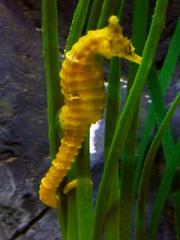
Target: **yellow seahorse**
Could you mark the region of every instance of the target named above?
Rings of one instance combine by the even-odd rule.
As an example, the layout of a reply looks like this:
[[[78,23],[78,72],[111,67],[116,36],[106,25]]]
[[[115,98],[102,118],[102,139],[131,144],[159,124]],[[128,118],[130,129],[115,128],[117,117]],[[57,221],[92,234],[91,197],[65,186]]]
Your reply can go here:
[[[49,206],[55,208],[57,207],[56,192],[59,185],[70,168],[82,144],[87,130],[92,123],[94,123],[102,118],[104,108],[105,96],[104,81],[102,67],[96,62],[96,56],[99,54],[108,59],[110,59],[115,56],[129,60],[140,64],[142,58],[135,53],[133,47],[129,39],[122,35],[122,29],[118,22],[118,18],[112,15],[109,19],[109,25],[103,29],[93,30],[88,32],[87,35],[81,37],[78,42],[74,44],[71,50],[67,52],[60,73],[62,92],[65,98],[65,103],[60,112],[60,122],[64,131],[60,146],[51,166],[45,176],[41,181],[39,193],[41,202]]]

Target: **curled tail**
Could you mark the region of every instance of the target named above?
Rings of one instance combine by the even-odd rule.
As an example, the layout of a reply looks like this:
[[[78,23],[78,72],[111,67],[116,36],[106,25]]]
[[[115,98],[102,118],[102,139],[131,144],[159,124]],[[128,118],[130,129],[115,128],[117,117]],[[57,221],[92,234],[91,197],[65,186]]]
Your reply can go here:
[[[57,208],[56,192],[59,185],[63,179],[67,172],[71,167],[71,165],[75,158],[78,153],[78,152],[81,147],[83,139],[84,139],[85,131],[84,129],[80,129],[78,130],[72,130],[66,131],[64,132],[64,136],[61,141],[61,144],[56,155],[56,157],[52,162],[52,164],[45,176],[41,181],[40,189],[39,192],[40,200],[45,204],[53,208]]]

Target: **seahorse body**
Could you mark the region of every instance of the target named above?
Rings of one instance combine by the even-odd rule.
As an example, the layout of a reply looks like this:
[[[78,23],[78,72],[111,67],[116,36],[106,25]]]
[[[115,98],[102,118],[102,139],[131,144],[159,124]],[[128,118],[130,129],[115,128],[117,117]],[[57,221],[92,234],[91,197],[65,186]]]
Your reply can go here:
[[[40,189],[39,193],[41,201],[48,206],[55,208],[57,207],[56,192],[59,185],[70,168],[73,161],[78,153],[84,139],[86,132],[90,125],[101,119],[103,114],[105,98],[105,93],[103,73],[101,66],[97,64],[96,57],[98,53],[109,59],[114,56],[123,57],[131,61],[138,63],[142,60],[139,56],[134,53],[134,48],[128,39],[122,35],[122,30],[118,22],[117,17],[111,16],[109,20],[109,25],[105,28],[88,32],[85,36],[81,37],[77,43],[73,45],[72,49],[67,52],[60,73],[62,92],[65,98],[65,103],[60,112],[60,122],[64,132],[56,157],[52,162],[52,164],[45,176],[41,181]]]

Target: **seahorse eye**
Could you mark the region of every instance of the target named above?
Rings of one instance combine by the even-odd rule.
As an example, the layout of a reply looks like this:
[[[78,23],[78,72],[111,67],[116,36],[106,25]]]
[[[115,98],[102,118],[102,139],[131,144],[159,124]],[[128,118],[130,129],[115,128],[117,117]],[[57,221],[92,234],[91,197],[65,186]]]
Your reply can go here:
[[[128,44],[125,49],[125,53],[128,55],[132,55],[132,49],[130,44]]]

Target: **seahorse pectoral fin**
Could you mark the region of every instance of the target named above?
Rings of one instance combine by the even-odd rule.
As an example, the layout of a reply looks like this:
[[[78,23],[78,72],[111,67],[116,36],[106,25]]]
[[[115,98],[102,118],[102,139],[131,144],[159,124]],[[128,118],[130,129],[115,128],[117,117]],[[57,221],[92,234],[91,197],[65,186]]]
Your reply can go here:
[[[72,190],[72,189],[77,187],[78,181],[76,178],[75,180],[73,180],[66,184],[66,185],[63,190],[63,193],[66,194],[71,190]]]
[[[74,188],[76,188],[78,184],[78,179],[75,179],[73,180],[66,184],[66,185],[63,190],[63,193],[66,194],[71,190]],[[87,181],[92,185],[92,181],[88,178],[87,177]]]
[[[138,64],[141,64],[142,57],[141,57],[138,55],[134,53],[133,54],[124,56],[124,58],[132,62],[134,62]]]

